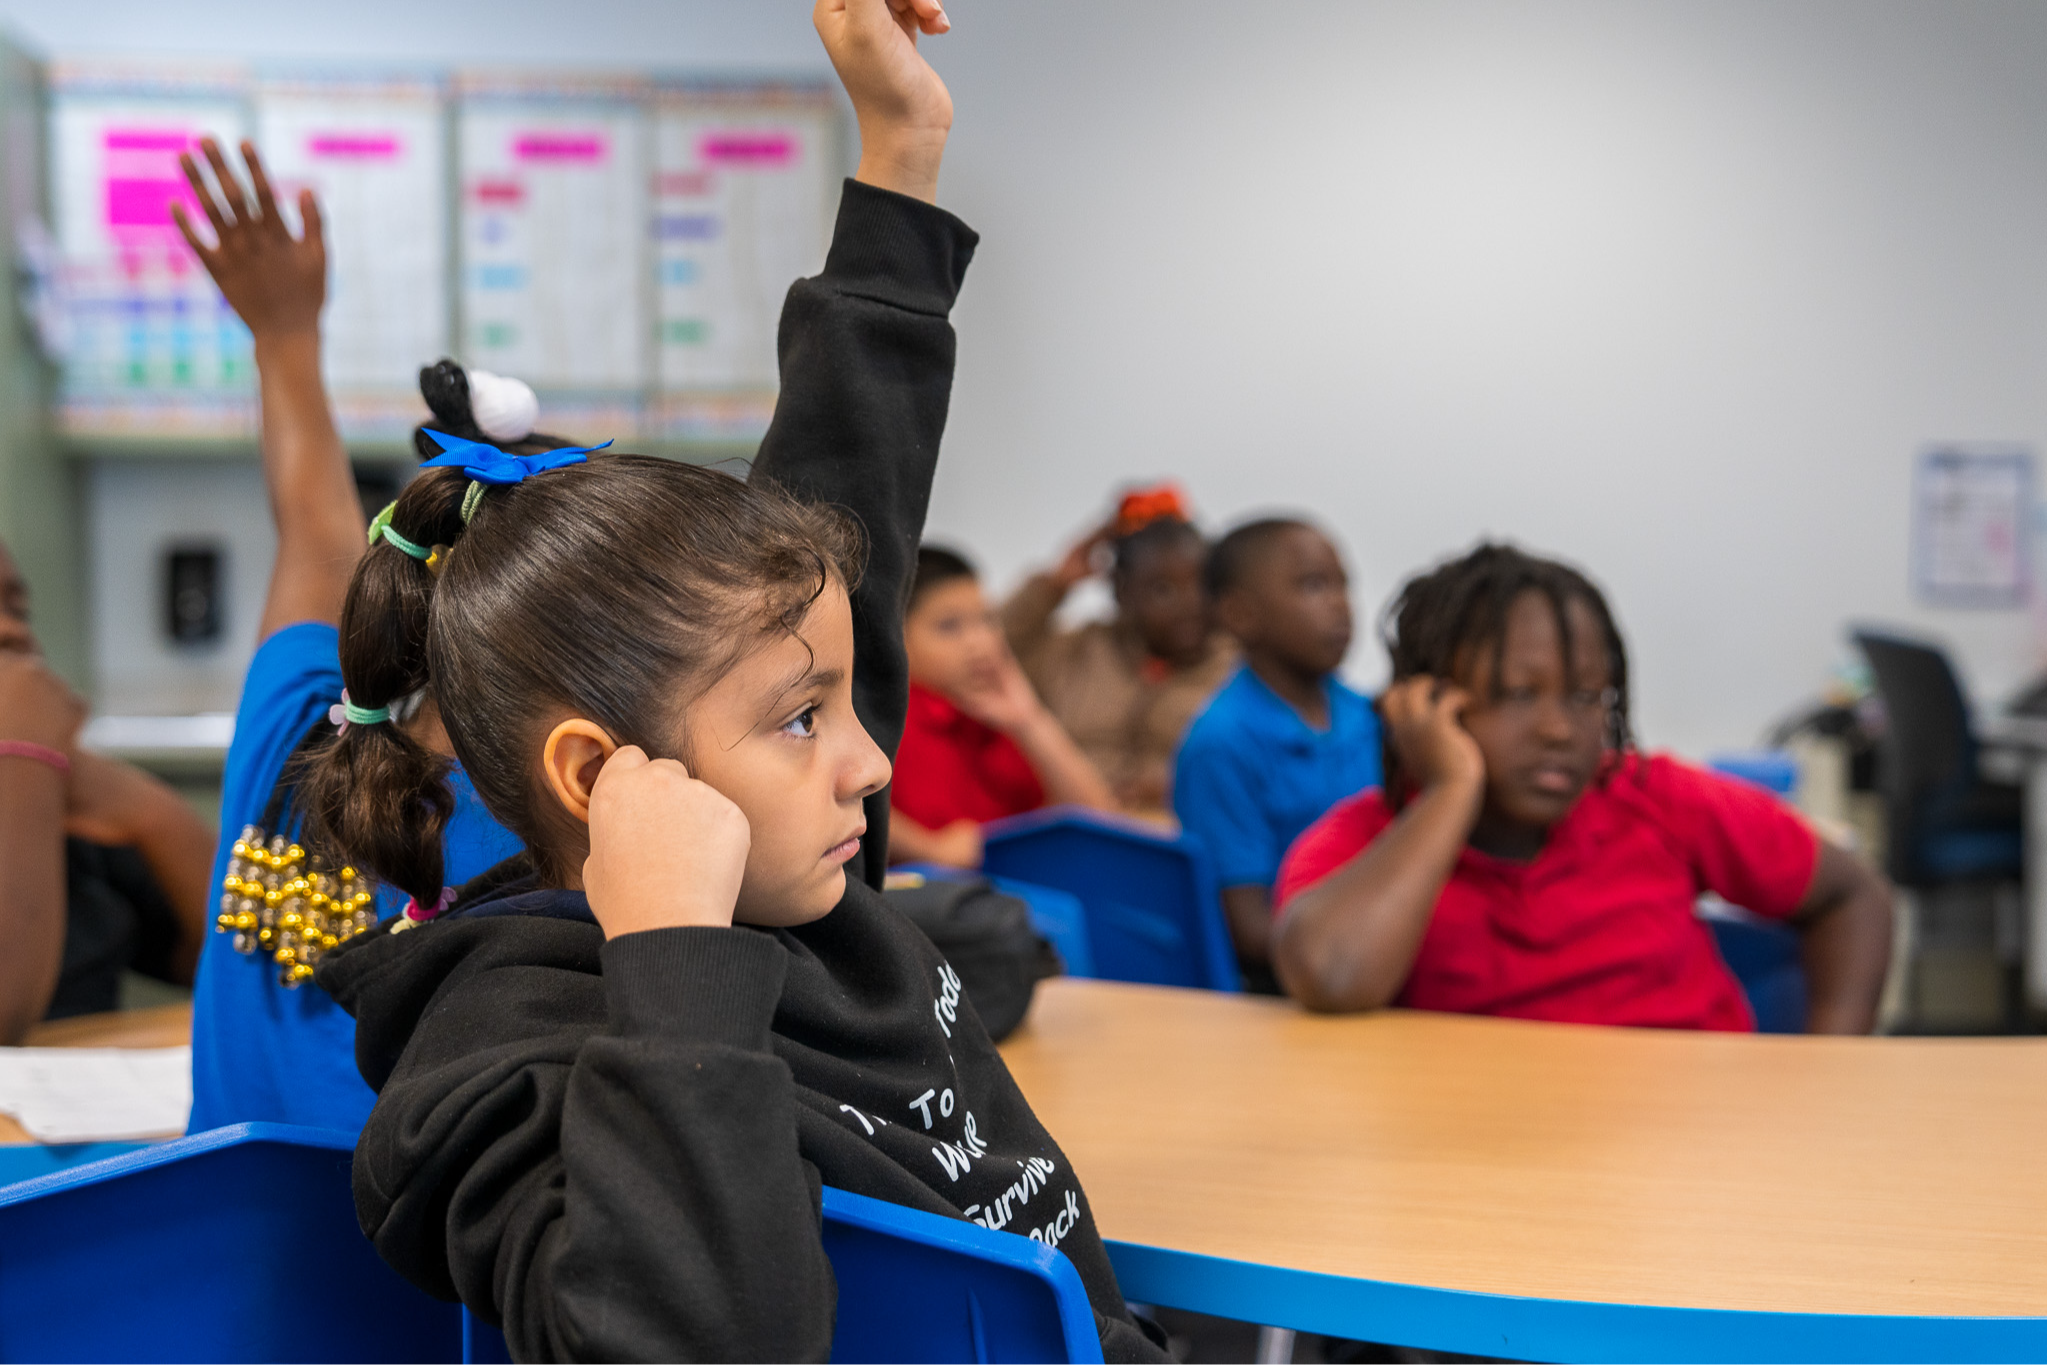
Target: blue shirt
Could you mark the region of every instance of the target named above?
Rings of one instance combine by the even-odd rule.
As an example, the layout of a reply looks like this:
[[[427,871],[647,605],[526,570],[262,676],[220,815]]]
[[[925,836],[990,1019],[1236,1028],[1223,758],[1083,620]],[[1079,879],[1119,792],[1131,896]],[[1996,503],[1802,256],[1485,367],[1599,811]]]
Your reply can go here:
[[[1185,830],[1203,843],[1216,867],[1221,886],[1272,886],[1288,846],[1335,803],[1381,782],[1380,724],[1369,700],[1330,676],[1324,683],[1329,722],[1327,730],[1316,731],[1247,666],[1239,669],[1192,724],[1175,761],[1173,807]]]
[[[272,1121],[359,1132],[376,1098],[355,1069],[353,1020],[311,982],[288,988],[278,983],[279,966],[266,955],[234,952],[231,934],[213,931],[203,946],[194,992],[192,1132],[243,1121]],[[211,885],[219,888],[234,841],[248,824],[260,824],[285,763],[310,729],[339,698],[342,685],[335,626],[304,622],[279,631],[260,645],[247,672],[223,779],[220,842]],[[520,842],[489,816],[458,769],[453,781],[457,802],[444,844],[448,884],[455,885],[520,850]],[[397,913],[404,897],[379,889],[379,915]]]

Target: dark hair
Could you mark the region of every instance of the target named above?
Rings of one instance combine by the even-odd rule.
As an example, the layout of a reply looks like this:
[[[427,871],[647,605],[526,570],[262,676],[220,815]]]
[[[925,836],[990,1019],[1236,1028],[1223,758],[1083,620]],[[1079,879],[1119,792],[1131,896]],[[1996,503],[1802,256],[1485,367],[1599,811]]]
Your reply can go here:
[[[1211,599],[1217,599],[1242,585],[1254,567],[1285,532],[1297,529],[1314,530],[1308,522],[1294,518],[1264,518],[1234,528],[1221,538],[1209,552],[1203,571],[1204,587]]]
[[[921,597],[928,591],[950,581],[978,578],[977,570],[964,556],[946,547],[924,544],[919,547],[914,574],[905,610],[913,609]]]
[[[1540,593],[1554,614],[1567,677],[1572,667],[1574,642],[1567,616],[1567,604],[1577,600],[1589,609],[1603,634],[1615,699],[1607,714],[1605,745],[1611,753],[1624,754],[1633,749],[1627,654],[1617,623],[1600,589],[1585,574],[1559,561],[1533,556],[1511,545],[1483,541],[1470,552],[1407,581],[1385,612],[1381,632],[1391,666],[1391,683],[1422,674],[1453,680],[1473,666],[1479,655],[1490,650],[1494,663],[1490,684],[1497,689],[1499,654],[1512,604],[1526,592]],[[1396,807],[1403,798],[1397,754],[1388,737],[1384,744],[1384,792]]]
[[[433,421],[415,428],[412,441],[421,460],[434,458],[443,452],[426,433],[429,427],[462,439],[492,444],[514,454],[530,454],[577,444],[567,438],[535,432],[511,444],[501,444],[482,431],[475,419],[467,370],[451,358],[444,358],[419,370],[420,393],[433,415]]]
[[[485,492],[466,527],[460,513],[471,482],[460,468],[425,469],[396,501],[390,524],[409,541],[437,548],[432,567],[383,541],[359,561],[339,623],[341,672],[354,705],[386,707],[422,692],[435,702],[456,754],[489,812],[527,844],[543,876],[562,875],[551,833],[566,821],[536,783],[533,755],[548,718],[566,711],[601,724],[617,741],[676,758],[671,742],[689,699],[772,634],[795,632],[810,606],[834,580],[851,587],[858,574],[860,532],[845,516],[707,469],[639,455],[604,455]],[[349,726],[336,742],[308,758],[298,792],[309,833],[322,855],[350,862],[430,906],[443,890],[442,836],[453,807],[446,762],[392,723]]]
[[[1207,543],[1201,531],[1191,522],[1175,517],[1160,517],[1146,523],[1129,533],[1109,540],[1112,578],[1122,580],[1134,572],[1141,561],[1159,552],[1180,547],[1190,548],[1197,556],[1205,554]]]

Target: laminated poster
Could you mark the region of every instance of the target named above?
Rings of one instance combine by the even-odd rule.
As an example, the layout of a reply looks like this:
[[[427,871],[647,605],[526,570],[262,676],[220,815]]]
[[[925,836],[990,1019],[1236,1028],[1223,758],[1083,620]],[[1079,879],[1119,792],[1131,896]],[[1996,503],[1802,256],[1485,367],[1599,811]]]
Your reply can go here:
[[[2025,448],[1941,446],[1922,452],[1915,470],[1913,529],[1914,590],[1929,605],[2009,609],[2025,605],[2029,580],[2032,473],[2032,454]]]

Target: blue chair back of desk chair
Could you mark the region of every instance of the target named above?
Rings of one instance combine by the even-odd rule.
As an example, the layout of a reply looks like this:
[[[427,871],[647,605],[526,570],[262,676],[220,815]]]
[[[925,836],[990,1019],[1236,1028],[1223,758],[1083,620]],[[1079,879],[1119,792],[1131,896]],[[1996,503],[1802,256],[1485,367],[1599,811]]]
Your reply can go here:
[[[217,1129],[0,1188],[0,1358],[12,1361],[453,1361],[460,1349],[459,1309],[426,1296],[383,1263],[358,1227],[350,1182],[352,1135],[272,1124],[244,1124]]]
[[[1760,1033],[1794,1034],[1805,1032],[1807,985],[1802,965],[1798,935],[1788,927],[1753,917],[1734,918],[1715,915],[1706,918],[1721,955],[1743,989]]]
[[[1168,835],[1144,825],[1069,807],[1056,807],[992,823],[985,829],[984,868],[989,874],[1066,891],[1079,898],[1084,908],[1095,976],[1105,979],[1235,991],[1240,981],[1213,871],[1200,845],[1183,835]]]
[[[835,1362],[1100,1362],[1102,1355],[1091,1307],[1077,1272],[1062,1252],[1028,1238],[826,1187],[823,1192],[823,1241],[837,1281],[838,1303],[831,1359]],[[510,1360],[500,1332],[465,1314],[464,1362],[491,1365]]]

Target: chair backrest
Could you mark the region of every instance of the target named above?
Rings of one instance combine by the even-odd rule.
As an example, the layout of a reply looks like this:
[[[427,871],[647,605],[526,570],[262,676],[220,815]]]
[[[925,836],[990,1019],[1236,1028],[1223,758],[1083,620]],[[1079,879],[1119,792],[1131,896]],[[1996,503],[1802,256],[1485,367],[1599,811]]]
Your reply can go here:
[[[1095,975],[1105,979],[1235,991],[1241,985],[1213,871],[1199,843],[1183,835],[1169,835],[1146,825],[1072,807],[1055,807],[989,824],[984,841],[984,868],[989,874],[1067,891],[1083,903]]]
[[[243,1124],[216,1129],[0,1188],[0,1355],[14,1361],[444,1361],[458,1359],[461,1344],[458,1308],[429,1297],[386,1266],[360,1231],[350,1186],[352,1135],[274,1124]]]
[[[1784,926],[1744,915],[1721,915],[1705,917],[1721,956],[1741,986],[1753,1014],[1758,1032],[1784,1034],[1804,1033],[1808,990],[1796,932]]]
[[[1912,880],[1914,853],[1929,815],[1945,802],[1959,800],[1972,784],[1977,756],[1967,704],[1945,652],[1931,644],[1873,631],[1857,631],[1852,637],[1869,662],[1885,714],[1885,731],[1879,747],[1879,783],[1886,810],[1888,858],[1894,878]]]
[[[838,1287],[837,1314],[831,1358],[834,1362],[1100,1362],[1103,1358],[1089,1300],[1078,1274],[1064,1253],[1033,1239],[827,1187],[823,1191],[823,1239]],[[464,1361],[472,1365],[496,1365],[509,1360],[501,1332],[465,1314]]]

